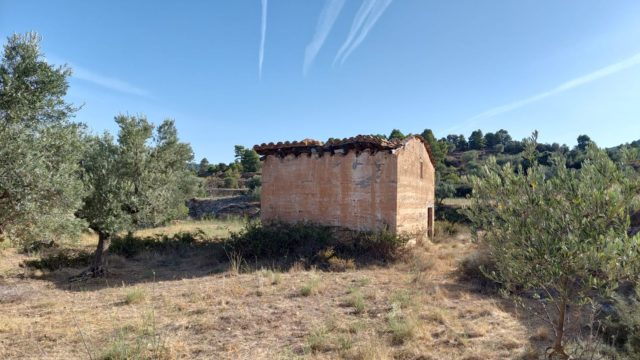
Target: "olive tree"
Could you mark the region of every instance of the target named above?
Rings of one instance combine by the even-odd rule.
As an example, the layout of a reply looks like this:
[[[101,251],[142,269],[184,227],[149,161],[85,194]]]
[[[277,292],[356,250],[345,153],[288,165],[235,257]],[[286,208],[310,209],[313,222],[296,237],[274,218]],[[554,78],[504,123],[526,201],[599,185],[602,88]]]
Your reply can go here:
[[[61,240],[74,238],[84,226],[82,221],[73,215],[81,205],[83,189],[79,176],[83,126],[69,121],[78,109],[64,100],[68,87],[68,78],[72,71],[64,66],[54,66],[46,62],[40,48],[40,37],[34,33],[10,36],[4,48],[0,65],[0,241],[8,239],[16,243],[25,244],[35,240]]]
[[[84,178],[87,190],[84,205],[79,214],[98,235],[99,239],[91,268],[83,275],[102,276],[106,271],[105,254],[113,236],[119,233],[162,224],[170,220],[186,216],[187,212],[185,201],[197,192],[200,180],[189,170],[189,163],[194,159],[190,145],[179,141],[174,120],[165,120],[157,129],[143,117],[128,116],[120,115],[115,118],[120,129],[116,140],[109,134],[91,137],[83,163],[85,171]]]
[[[495,270],[485,271],[487,276],[501,284],[507,293],[526,302],[521,295],[538,300],[538,307],[528,307],[530,311],[538,310],[554,329],[555,339],[550,349],[555,356],[567,358],[564,347],[566,325],[571,316],[571,308],[577,309],[589,303],[595,306],[598,297],[609,294],[621,281],[637,275],[640,244],[640,238],[628,236],[629,216],[639,190],[638,181],[628,176],[627,169],[611,161],[604,151],[592,146],[588,147],[585,161],[581,170],[568,169],[564,158],[556,153],[550,169],[546,169],[535,161],[535,134],[527,145],[528,168],[514,167],[509,163],[501,167],[491,158],[483,168],[481,176],[473,178],[472,206],[466,211],[476,230],[476,240],[486,243],[490,258],[495,264]]]

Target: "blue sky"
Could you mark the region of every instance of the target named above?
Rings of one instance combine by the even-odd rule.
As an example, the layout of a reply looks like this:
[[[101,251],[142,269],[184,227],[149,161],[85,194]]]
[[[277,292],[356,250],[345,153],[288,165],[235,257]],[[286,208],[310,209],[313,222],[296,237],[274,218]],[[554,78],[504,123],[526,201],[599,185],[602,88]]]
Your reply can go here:
[[[450,133],[468,134],[477,127],[489,132],[504,128],[519,139],[538,128],[542,141],[574,144],[578,134],[587,133],[603,147],[640,139],[640,1],[551,0],[437,0],[302,0],[156,1],[58,1],[0,0],[0,35],[3,39],[13,32],[38,31],[43,37],[43,49],[50,62],[70,64],[75,71],[68,97],[73,103],[85,105],[76,117],[96,131],[115,130],[113,118],[117,113],[144,114],[157,124],[167,117],[175,118],[182,138],[192,144],[198,160],[205,156],[212,162],[231,161],[235,143],[247,146],[263,142],[312,138],[345,137],[357,134],[388,133],[394,128],[416,133],[431,127],[439,138]]]

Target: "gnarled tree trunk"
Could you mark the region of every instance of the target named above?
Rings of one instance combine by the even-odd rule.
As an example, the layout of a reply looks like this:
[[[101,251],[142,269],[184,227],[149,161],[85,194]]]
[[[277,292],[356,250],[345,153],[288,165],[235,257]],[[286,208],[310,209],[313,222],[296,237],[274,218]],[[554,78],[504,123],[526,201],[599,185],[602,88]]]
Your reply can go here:
[[[90,273],[92,277],[100,277],[105,275],[107,271],[106,266],[106,257],[107,253],[111,240],[110,234],[103,232],[98,232],[98,242],[91,267],[88,272]]]

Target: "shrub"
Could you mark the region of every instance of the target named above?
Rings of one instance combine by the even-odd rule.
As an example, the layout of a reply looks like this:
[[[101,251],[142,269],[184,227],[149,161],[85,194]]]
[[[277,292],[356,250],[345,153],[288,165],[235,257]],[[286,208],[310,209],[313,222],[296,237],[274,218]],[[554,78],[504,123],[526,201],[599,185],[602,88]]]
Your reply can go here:
[[[375,232],[348,232],[350,239],[340,243],[336,247],[336,252],[357,255],[363,255],[387,261],[397,259],[409,239],[409,236],[394,234],[387,230]]]
[[[300,223],[292,225],[281,223],[275,223],[264,226],[257,222],[249,222],[241,232],[232,232],[224,247],[236,252],[249,259],[291,259],[304,258],[309,259],[315,257],[321,250],[329,247],[335,241],[329,228],[306,223]]]
[[[445,220],[436,221],[435,227],[434,242],[438,242],[446,238],[451,237],[456,235],[462,231],[462,226],[458,223],[452,222]]]
[[[193,249],[199,244],[203,242],[207,235],[200,229],[195,232],[184,232],[175,234],[171,236],[165,235],[158,235],[150,237],[137,237],[130,233],[123,236],[118,236],[113,239],[109,249],[111,253],[117,254],[127,258],[131,258],[145,251],[151,251],[163,253],[174,252],[180,255],[184,255],[189,249]]]
[[[36,260],[27,260],[24,262],[25,266],[36,269],[54,271],[63,268],[76,268],[89,266],[92,260],[93,256],[92,254],[83,250],[65,249],[61,249],[52,254],[44,256]]]
[[[631,357],[636,358],[640,358],[640,297],[637,295],[626,298],[620,295],[614,296],[613,308],[615,312],[606,318],[603,323],[604,327],[603,335],[605,341],[613,340],[614,345],[623,350]]]
[[[629,209],[635,205],[636,194],[640,191],[640,183],[630,175],[631,171],[623,165],[612,162],[603,151],[591,145],[588,150],[580,171],[566,168],[566,158],[559,155],[552,159],[551,176],[548,169],[536,162],[535,149],[537,133],[526,144],[527,166],[512,167],[508,164],[501,168],[492,157],[487,162],[482,177],[473,179],[473,191],[472,203],[467,212],[473,222],[476,240],[486,244],[490,257],[495,264],[495,271],[482,271],[489,277],[502,284],[506,294],[514,295],[515,300],[522,299],[517,295],[532,292],[552,320],[555,336],[552,348],[552,355],[567,359],[564,348],[565,324],[572,321],[570,307],[596,301],[597,297],[609,295],[621,280],[637,276],[640,250],[640,237],[630,238],[627,233],[629,224]],[[528,307],[529,311],[536,312],[536,308]]]
[[[461,260],[458,267],[459,273],[463,279],[474,281],[484,288],[495,288],[499,285],[495,281],[489,278],[486,274],[495,271],[495,262],[491,259],[490,255],[486,249],[480,249],[473,252]]]
[[[341,231],[330,227],[306,223],[287,224],[283,223],[273,223],[265,225],[255,222],[250,222],[239,232],[233,232],[224,245],[227,253],[236,253],[247,259],[264,260],[277,260],[289,264],[299,261],[308,266],[313,264],[325,268],[348,269],[356,266],[352,258],[362,261],[386,261],[396,259],[407,241],[407,237],[395,235],[387,231],[373,232]]]
[[[452,206],[442,205],[437,205],[436,208],[436,213],[435,215],[437,220],[446,221],[453,223],[457,223],[464,224],[470,222],[468,217],[460,208]]]
[[[255,201],[260,201],[261,195],[261,186],[258,186],[250,190],[249,194],[250,200]]]
[[[247,180],[246,185],[249,189],[253,190],[260,187],[261,185],[261,176],[259,175],[254,175],[254,176]]]

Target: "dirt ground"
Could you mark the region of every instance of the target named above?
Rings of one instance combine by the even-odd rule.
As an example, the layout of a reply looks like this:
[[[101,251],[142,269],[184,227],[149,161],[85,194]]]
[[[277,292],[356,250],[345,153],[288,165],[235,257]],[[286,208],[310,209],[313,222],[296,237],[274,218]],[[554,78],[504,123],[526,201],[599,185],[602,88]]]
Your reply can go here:
[[[459,279],[457,268],[459,261],[475,249],[468,233],[462,233],[438,243],[416,246],[405,260],[393,265],[351,269],[341,272],[324,272],[294,267],[282,273],[269,268],[253,269],[247,262],[231,263],[221,261],[203,250],[174,256],[146,253],[131,259],[111,256],[111,272],[107,278],[71,283],[66,280],[82,269],[66,268],[50,272],[31,269],[20,265],[30,257],[8,248],[0,251],[0,358],[5,359],[284,359],[306,358],[317,359],[525,359],[532,355],[530,338],[537,328],[496,294],[487,294],[476,285]],[[224,233],[240,224],[198,224],[203,230]],[[89,237],[76,246],[90,250],[94,239]],[[176,232],[175,227],[158,232]],[[181,224],[180,232],[191,226]]]

